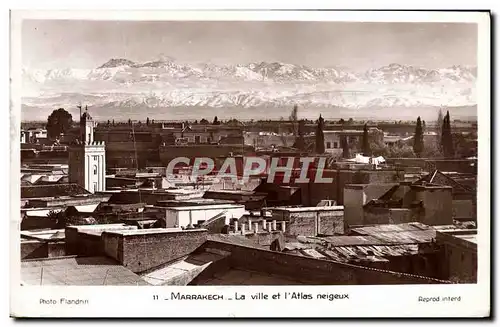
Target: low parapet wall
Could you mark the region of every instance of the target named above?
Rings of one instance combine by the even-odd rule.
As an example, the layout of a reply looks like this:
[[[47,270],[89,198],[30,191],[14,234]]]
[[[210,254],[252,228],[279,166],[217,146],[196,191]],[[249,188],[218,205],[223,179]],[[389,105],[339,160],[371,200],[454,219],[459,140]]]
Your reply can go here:
[[[425,277],[383,270],[327,260],[311,258],[249,247],[241,245],[209,240],[204,244],[202,248],[214,248],[230,252],[229,263],[232,267],[262,272],[275,275],[284,276],[305,284],[316,285],[373,285],[396,284],[433,284],[446,283],[448,282]]]

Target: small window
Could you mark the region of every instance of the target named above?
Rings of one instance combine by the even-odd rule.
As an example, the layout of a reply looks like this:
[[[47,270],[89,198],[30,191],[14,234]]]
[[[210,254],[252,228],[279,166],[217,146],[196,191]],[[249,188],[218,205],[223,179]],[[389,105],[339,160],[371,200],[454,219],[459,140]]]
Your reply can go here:
[[[94,175],[97,175],[98,172],[97,165],[94,165],[93,167],[93,171]]]
[[[331,142],[327,142],[326,144],[326,148],[329,149],[331,148]]]
[[[93,158],[93,160],[97,161],[98,160],[98,156],[94,155]]]
[[[338,142],[334,142],[334,148],[338,148]]]

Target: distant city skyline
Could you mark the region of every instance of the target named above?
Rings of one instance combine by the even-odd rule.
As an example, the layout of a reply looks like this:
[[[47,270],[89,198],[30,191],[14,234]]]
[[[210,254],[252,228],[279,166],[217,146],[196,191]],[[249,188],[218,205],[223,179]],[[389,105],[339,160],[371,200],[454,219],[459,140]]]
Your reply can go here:
[[[318,67],[340,66],[355,70],[362,70],[379,67],[394,63],[432,68],[442,68],[458,65],[477,66],[477,25],[462,23],[397,23],[345,22],[246,22],[142,21],[24,20],[22,30],[22,63],[24,67],[43,69],[80,68],[87,69],[96,68],[112,58],[124,58],[140,62],[156,59],[160,56],[168,56],[182,62],[193,63],[209,62],[217,64],[243,64],[263,61],[272,62],[276,61]]]

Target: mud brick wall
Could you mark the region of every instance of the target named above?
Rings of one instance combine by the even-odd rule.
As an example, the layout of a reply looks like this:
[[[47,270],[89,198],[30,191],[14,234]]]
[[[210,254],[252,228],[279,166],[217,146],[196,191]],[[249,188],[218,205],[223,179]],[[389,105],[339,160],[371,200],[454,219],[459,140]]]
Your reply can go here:
[[[424,207],[424,211],[420,217],[420,222],[427,225],[446,225],[453,224],[452,211],[452,187],[423,187],[415,186],[413,187],[416,191],[416,197],[417,201],[422,201]]]
[[[410,209],[402,208],[380,208],[375,207],[364,210],[364,219],[363,224],[367,225],[378,224],[397,224],[413,222],[418,222],[420,217]]]
[[[476,220],[477,215],[476,213],[476,209],[473,200],[457,200],[453,199],[452,202],[452,210],[453,210],[452,214],[454,219],[467,219]]]
[[[229,259],[231,267],[253,271],[257,271],[286,277],[305,284],[316,285],[364,285],[387,284],[425,284],[440,283],[438,280],[400,273],[395,273],[387,271],[325,260],[316,259],[248,247],[227,243],[212,241],[207,241],[203,246],[207,248],[215,248],[231,252]]]
[[[65,246],[65,242],[41,242],[34,240],[33,241],[23,242],[21,244],[21,259],[51,258],[64,256],[66,255]]]
[[[65,228],[65,231],[66,252],[68,255],[73,255],[78,254],[79,233],[77,227],[69,226]]]
[[[411,209],[407,209],[391,208],[390,211],[389,209],[390,213],[389,223],[394,224],[399,224],[404,223],[415,222],[419,220],[418,216]]]
[[[25,259],[46,258],[48,255],[47,243],[40,242],[33,240],[35,241],[22,242],[21,245],[21,259]]]
[[[287,226],[286,227],[286,235],[291,235],[316,236],[316,218],[317,212],[299,212],[297,213],[290,213],[289,216],[288,221],[286,221]]]
[[[260,231],[257,233],[250,234],[252,233],[245,234],[245,238],[249,239],[257,244],[264,246],[270,246],[271,244],[278,235],[282,234],[282,232],[280,231],[275,231],[269,232],[265,231]]]
[[[57,229],[57,221],[58,220],[49,218],[33,217],[25,217],[22,219],[21,226],[21,230],[45,229]]]
[[[300,235],[305,236],[331,235],[344,233],[344,215],[343,211],[336,211],[332,210],[330,211],[317,211],[289,212],[291,213],[284,212],[284,219],[286,222],[286,234],[292,236],[296,236]]]
[[[51,242],[47,243],[48,253],[48,257],[51,258],[64,256],[66,255],[65,242],[61,241],[62,242]]]
[[[79,232],[77,226],[68,226],[65,230],[66,254],[70,255],[98,256],[103,254],[103,245],[99,234],[91,234],[83,233]]]
[[[137,273],[142,272],[181,258],[191,253],[206,241],[207,237],[207,230],[192,230],[188,231],[171,232],[161,231],[156,233],[136,234],[123,234],[111,232],[103,232],[102,237],[106,251],[106,255],[112,257],[118,261],[125,267]],[[117,234],[119,239],[117,240]]]

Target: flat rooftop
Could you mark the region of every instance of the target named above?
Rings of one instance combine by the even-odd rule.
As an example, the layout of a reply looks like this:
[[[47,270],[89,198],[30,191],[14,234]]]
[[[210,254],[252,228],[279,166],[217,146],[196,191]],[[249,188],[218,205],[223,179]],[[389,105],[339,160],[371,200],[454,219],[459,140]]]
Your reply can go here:
[[[236,204],[212,204],[208,205],[187,206],[175,207],[163,207],[169,210],[180,211],[191,211],[201,210],[222,209],[232,209],[243,208],[244,210],[245,206],[244,205]]]
[[[244,190],[229,190],[223,189],[225,190],[209,190],[205,192],[208,193],[217,193],[226,194],[245,195],[265,195],[265,193],[260,193],[252,191]]]
[[[138,230],[137,226],[135,226],[127,225],[122,223],[120,224],[109,224],[87,225],[79,225],[69,226],[67,227],[74,228],[78,231],[78,232],[88,234],[96,235],[100,235],[105,231],[109,232],[113,231],[126,230]]]
[[[269,210],[273,211],[277,211],[298,212],[305,212],[326,211],[340,211],[344,210],[344,206],[321,206],[319,207],[296,207],[292,208],[284,207],[274,207],[268,208]]]
[[[206,229],[186,229],[184,230],[180,228],[152,228],[150,229],[133,229],[107,230],[106,232],[117,234],[125,236],[136,235],[158,234],[179,233],[179,232],[186,233],[195,232],[206,231]]]
[[[195,199],[177,200],[161,200],[157,201],[157,205],[166,205],[173,204],[173,205],[177,204],[181,205],[184,204],[201,205],[206,204],[204,205],[223,204],[231,204],[235,203],[234,201],[230,200],[214,199],[206,198],[193,198]]]
[[[65,230],[63,229],[49,229],[45,230],[31,230],[21,231],[20,233],[22,238],[29,239],[44,241],[53,240],[64,240],[65,238]]]
[[[447,230],[441,230],[440,229],[439,234],[444,235],[462,240],[473,244],[477,246],[477,229],[449,229]]]
[[[104,285],[150,285],[142,278],[113,260],[106,257],[61,257],[57,258],[27,260],[21,262],[21,280],[23,285],[93,285],[97,286]]]

